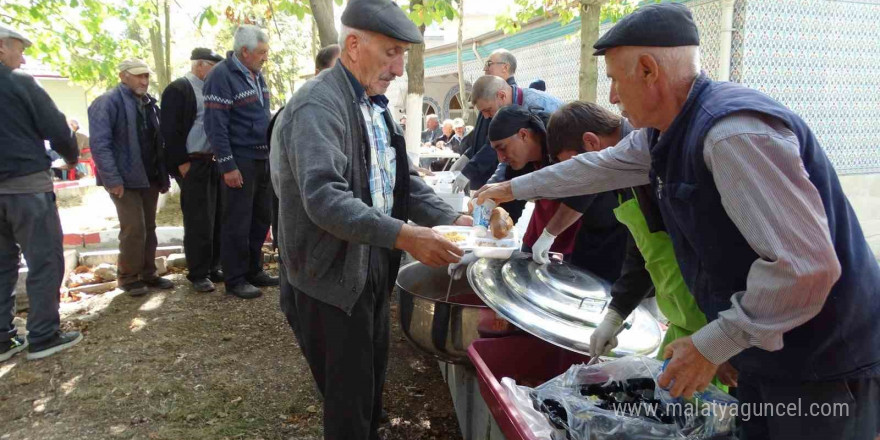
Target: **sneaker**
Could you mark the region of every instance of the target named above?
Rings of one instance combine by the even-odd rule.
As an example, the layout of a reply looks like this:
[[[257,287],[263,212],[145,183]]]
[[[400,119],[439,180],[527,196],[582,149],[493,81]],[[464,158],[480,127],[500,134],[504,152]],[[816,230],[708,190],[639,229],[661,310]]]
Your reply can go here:
[[[211,272],[209,276],[210,281],[217,283],[224,282],[224,276],[225,276],[223,271],[219,269],[216,270]]]
[[[28,343],[23,337],[16,336],[8,341],[0,343],[0,362],[6,361],[15,355],[15,354],[24,350],[28,347]]]
[[[268,275],[264,270],[253,276],[248,278],[248,282],[254,286],[260,287],[279,286],[279,278]]]
[[[143,282],[138,281],[121,286],[120,285],[120,289],[130,296],[137,297],[145,295],[149,293],[149,290]]]
[[[156,278],[147,280],[143,280],[143,282],[146,286],[157,289],[174,289],[174,283],[167,279],[159,277]]]
[[[192,281],[193,289],[198,292],[211,292],[215,290],[215,285],[207,278],[198,280]]]
[[[71,347],[80,342],[83,338],[80,332],[74,331],[63,333],[59,331],[49,340],[38,344],[30,344],[27,359],[32,360],[39,359],[47,357]]]
[[[262,293],[259,289],[247,282],[243,282],[232,286],[226,285],[226,293],[231,294],[240,298],[247,299],[252,299],[260,297]]]

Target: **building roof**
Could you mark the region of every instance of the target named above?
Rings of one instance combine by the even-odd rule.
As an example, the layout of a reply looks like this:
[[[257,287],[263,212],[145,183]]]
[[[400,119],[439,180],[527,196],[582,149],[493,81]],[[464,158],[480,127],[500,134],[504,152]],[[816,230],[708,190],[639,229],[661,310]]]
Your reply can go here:
[[[55,71],[49,66],[40,63],[34,60],[26,60],[28,61],[19,68],[24,72],[27,73],[35,78],[46,79],[66,79],[68,78]]]

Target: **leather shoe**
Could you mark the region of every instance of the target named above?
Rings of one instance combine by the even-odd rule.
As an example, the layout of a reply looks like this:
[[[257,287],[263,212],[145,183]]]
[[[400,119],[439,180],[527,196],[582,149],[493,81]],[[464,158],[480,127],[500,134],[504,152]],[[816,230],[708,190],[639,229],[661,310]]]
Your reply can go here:
[[[147,280],[143,280],[144,284],[149,287],[159,289],[174,289],[174,283],[164,278],[158,277],[156,278]]]
[[[256,276],[249,277],[247,281],[254,286],[261,287],[279,286],[279,278],[270,276],[266,272],[262,271],[255,275]]]
[[[137,281],[126,285],[120,286],[120,289],[130,296],[135,297],[143,296],[149,293],[149,289],[147,288],[143,282]]]
[[[245,299],[252,299],[260,297],[262,293],[259,289],[247,282],[243,282],[232,286],[226,285],[226,293]]]
[[[217,283],[224,282],[225,276],[223,271],[219,269],[211,272],[209,276],[210,281]]]
[[[215,286],[210,279],[205,278],[198,280],[192,281],[193,289],[198,292],[210,292],[215,290]]]

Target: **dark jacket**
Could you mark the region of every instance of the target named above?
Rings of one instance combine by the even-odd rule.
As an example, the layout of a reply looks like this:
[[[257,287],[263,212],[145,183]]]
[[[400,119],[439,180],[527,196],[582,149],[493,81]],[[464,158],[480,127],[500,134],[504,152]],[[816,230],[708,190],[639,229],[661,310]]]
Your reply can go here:
[[[442,130],[441,126],[434,130],[426,130],[421,133],[421,143],[429,143],[434,144],[437,140],[443,136]]]
[[[31,174],[49,169],[51,161],[45,151],[44,140],[49,140],[52,149],[60,154],[68,164],[77,163],[78,151],[76,140],[64,117],[52,100],[30,75],[7,67],[0,64],[0,177],[0,178],[0,182],[10,178]]]
[[[254,159],[268,159],[269,151],[266,138],[270,117],[270,94],[262,75],[255,76],[263,92],[262,105],[256,91],[250,84],[248,78],[232,59],[235,55],[230,50],[225,60],[217,64],[206,78],[204,87],[205,105],[204,121],[206,133],[221,172],[225,173],[238,169],[233,156]]]
[[[280,198],[279,221],[280,250],[291,284],[311,297],[349,313],[363,290],[367,280],[371,247],[393,249],[402,225],[409,220],[424,226],[451,224],[458,216],[457,212],[442,201],[418,176],[408,161],[404,136],[388,111],[383,113],[396,156],[396,179],[392,216],[373,210],[368,177],[369,162],[367,128],[356,98],[359,94],[341,62],[306,82],[296,93],[278,117],[273,134],[270,167],[273,185]],[[391,257],[390,284],[395,281],[401,253],[397,250]]]
[[[128,189],[149,188],[151,184],[144,166],[140,144],[138,140],[137,113],[137,99],[143,99],[146,103],[146,114],[158,128],[159,110],[155,99],[148,94],[141,98],[136,97],[127,86],[121,84],[93,101],[88,110],[92,156],[97,170],[97,184],[109,187],[122,185]],[[171,185],[165,165],[161,136],[157,131],[156,148],[158,174],[160,187],[166,189]]]
[[[179,177],[179,166],[189,161],[187,149],[187,138],[197,116],[197,101],[192,85],[186,77],[182,77],[169,84],[162,94],[162,104],[160,116],[161,121],[160,128],[164,140],[165,154],[165,163],[169,173],[175,177]]]
[[[775,352],[750,347],[732,358],[731,363],[743,374],[794,381],[832,380],[849,377],[876,377],[880,369],[880,269],[870,250],[855,214],[843,192],[835,170],[808,126],[799,116],[764,94],[737,84],[711,81],[703,74],[695,82],[690,95],[672,125],[660,137],[658,130],[650,129],[647,133],[651,143],[651,180],[685,281],[709,321],[715,320],[719,313],[731,307],[731,295],[746,290],[751,283],[752,268],[762,260],[727,214],[713,176],[704,160],[704,139],[716,122],[725,116],[744,111],[760,113],[783,122],[797,137],[804,169],[822,201],[832,244],[840,266],[840,277],[831,289],[821,309],[815,317],[785,333],[783,347]],[[780,209],[772,205],[766,209]]]

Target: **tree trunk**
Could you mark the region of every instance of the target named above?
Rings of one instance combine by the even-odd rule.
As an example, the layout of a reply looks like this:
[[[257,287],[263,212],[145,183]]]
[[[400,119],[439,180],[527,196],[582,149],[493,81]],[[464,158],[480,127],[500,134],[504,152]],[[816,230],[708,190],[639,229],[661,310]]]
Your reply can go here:
[[[424,60],[425,44],[412,45],[408,53],[406,65],[406,72],[408,79],[408,83],[406,99],[406,114],[407,120],[405,137],[407,146],[407,152],[414,164],[418,165],[419,149],[421,142],[422,120],[422,102],[425,89],[424,84]],[[423,36],[426,27],[422,24],[419,28]],[[413,0],[411,6],[415,4],[421,4],[423,0]]]
[[[172,78],[171,59],[171,23],[170,0],[164,0],[165,28],[164,48],[165,52],[164,65],[166,81],[168,81],[165,86],[170,83]],[[164,90],[164,85],[161,90]]]
[[[334,21],[333,0],[309,0],[310,7],[319,32],[321,47],[325,47],[338,42],[338,35],[336,31]]]
[[[459,10],[457,44],[457,63],[459,86],[459,101],[462,112],[462,119],[467,125],[469,117],[469,108],[464,76],[463,69],[462,55],[463,35],[464,7],[464,0],[458,0]]]
[[[166,55],[170,56],[170,29],[166,28],[170,21],[170,15],[167,10],[168,4],[166,0],[161,6],[157,0],[155,14],[152,25],[149,30],[150,41],[154,62],[158,91],[160,94],[170,82],[170,68],[168,68],[169,62]],[[162,16],[165,12],[165,17],[166,29],[163,33]]]
[[[601,6],[607,0],[581,0],[580,10],[581,24],[581,43],[580,60],[579,83],[579,100],[590,102],[596,103],[597,98],[598,70],[597,58],[592,55],[593,49],[592,47],[598,39],[599,31]]]

